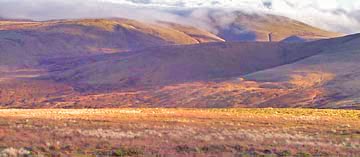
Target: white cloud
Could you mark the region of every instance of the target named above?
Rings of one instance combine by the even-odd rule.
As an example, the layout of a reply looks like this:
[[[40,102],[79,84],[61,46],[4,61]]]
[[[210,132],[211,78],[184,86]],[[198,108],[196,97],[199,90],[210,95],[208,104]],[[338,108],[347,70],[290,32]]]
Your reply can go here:
[[[247,12],[266,13],[281,15],[301,21],[322,28],[340,32],[351,33],[359,32],[360,24],[360,0],[0,0],[0,16],[12,18],[29,18],[39,20],[43,20],[65,18],[83,18],[106,17],[124,17],[145,20],[166,20],[176,22],[189,23],[195,25],[201,25],[205,27],[204,23],[195,19],[199,16],[205,17],[209,8],[215,8],[229,12],[233,10],[239,10]],[[193,10],[192,14],[184,16],[178,13],[182,10]],[[228,18],[223,17],[224,23],[229,23],[233,18],[230,13]]]
[[[327,1],[319,0],[306,1],[302,0],[273,0],[273,8],[268,12],[272,13],[285,16],[302,21],[309,24],[326,29],[336,31],[347,33],[354,33],[359,32],[360,24],[360,18],[355,15],[360,9],[355,7],[357,5],[351,6],[347,3],[341,2],[341,0],[325,0]]]

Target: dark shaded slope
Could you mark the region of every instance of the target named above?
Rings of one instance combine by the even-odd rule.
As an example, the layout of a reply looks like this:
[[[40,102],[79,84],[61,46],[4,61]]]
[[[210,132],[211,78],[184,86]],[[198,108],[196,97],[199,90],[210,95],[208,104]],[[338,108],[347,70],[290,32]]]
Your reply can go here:
[[[87,64],[80,65],[75,68],[65,71],[54,73],[54,79],[77,84],[90,85],[101,85],[115,87],[124,87],[131,88],[149,86],[154,86],[196,81],[207,81],[215,79],[221,79],[234,77],[286,64],[320,53],[323,49],[311,45],[276,43],[248,43],[218,43],[183,46],[172,46],[146,49],[128,57],[119,57],[115,56]]]
[[[300,43],[308,41],[309,40],[296,36],[291,36],[287,38],[286,38],[280,42],[291,43]]]
[[[266,14],[247,13],[241,12],[235,12],[231,14],[214,12],[214,14],[210,13],[209,17],[211,20],[211,26],[217,29],[217,35],[227,41],[268,41],[268,34],[272,32],[272,37],[273,41],[280,41],[287,38],[291,36],[297,36],[301,38],[309,39],[314,40],[338,37],[342,35],[341,33],[337,33],[324,30],[320,29],[298,21],[281,16]]]
[[[169,26],[165,26],[153,24],[143,23],[137,21],[122,19],[86,19],[84,20],[66,20],[56,21],[34,22],[25,22],[13,21],[5,22],[0,25],[0,66],[12,66],[29,67],[38,65],[40,59],[54,58],[59,57],[73,57],[109,53],[117,53],[149,47],[178,44],[193,44],[205,42],[224,41],[209,32],[190,27],[180,27],[172,28]],[[201,39],[193,35],[193,34],[201,36]]]
[[[246,79],[258,82],[268,82],[290,84],[293,91],[285,95],[271,99],[270,100],[259,105],[262,107],[303,107],[326,108],[345,108],[360,109],[360,94],[359,84],[360,76],[360,67],[358,63],[360,59],[360,35],[356,34],[341,38],[317,42],[318,43],[322,43],[325,48],[322,53],[291,64],[282,66],[251,74],[245,77]]]

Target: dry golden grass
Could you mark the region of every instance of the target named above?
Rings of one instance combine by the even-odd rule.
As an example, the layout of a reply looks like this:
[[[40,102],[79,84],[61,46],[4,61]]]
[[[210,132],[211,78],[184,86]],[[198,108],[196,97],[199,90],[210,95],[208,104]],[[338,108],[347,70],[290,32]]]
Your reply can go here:
[[[255,33],[259,41],[268,41],[268,35],[270,32],[273,33],[273,41],[280,41],[289,37],[293,35],[306,39],[311,39],[313,40],[318,39],[322,39],[338,37],[343,36],[344,34],[333,32],[328,31],[317,28],[295,20],[289,19],[285,17],[269,15],[265,15],[261,16],[258,16],[255,18],[251,16],[239,16],[237,20],[248,28]]]
[[[324,110],[302,109],[178,109],[164,109],[160,108],[146,109],[82,109],[78,110],[52,109],[19,110],[21,109],[0,110],[0,152],[25,153],[36,155],[63,155],[77,156],[81,155],[92,156],[100,155],[107,156],[157,156],[161,155],[172,156],[207,156],[211,155],[218,156],[250,155],[254,156],[265,155],[296,155],[303,156],[307,155],[344,156],[357,156],[360,152],[360,111],[350,110]]]

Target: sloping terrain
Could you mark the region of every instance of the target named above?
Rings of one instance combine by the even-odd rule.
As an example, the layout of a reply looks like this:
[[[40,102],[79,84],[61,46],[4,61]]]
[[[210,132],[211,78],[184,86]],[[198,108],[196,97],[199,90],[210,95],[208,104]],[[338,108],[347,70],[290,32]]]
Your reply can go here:
[[[291,36],[287,38],[286,38],[280,41],[283,42],[292,43],[301,42],[305,42],[310,40],[306,39],[296,36]]]
[[[91,91],[96,93],[88,95],[69,97],[62,103],[54,103],[58,106],[69,107],[66,102],[72,102],[73,106],[79,108],[84,105],[100,107],[103,105],[108,107],[125,106],[137,107],[142,106],[165,107],[290,107],[343,108],[359,108],[356,72],[357,66],[359,43],[359,35],[354,35],[341,38],[298,44],[272,43],[233,43],[211,44],[175,47],[163,47],[158,50],[154,48],[145,50],[136,55],[123,58],[111,57],[88,64],[78,65],[74,69],[53,73],[55,80],[72,84],[76,90],[85,91]],[[101,94],[95,94],[101,90],[111,91],[118,88],[120,92],[115,91]]]
[[[53,74],[55,80],[67,82],[74,82],[78,85],[100,85],[125,88],[128,87],[132,88],[137,87],[165,85],[170,84],[197,81],[207,81],[215,79],[228,78],[239,76],[258,71],[293,62],[306,57],[319,53],[321,49],[317,47],[308,47],[301,44],[269,43],[214,43],[197,45],[160,47],[145,49],[127,57],[123,57],[116,55],[91,63],[74,66],[70,69],[66,71],[61,71]]]
[[[314,40],[319,39],[323,39],[327,38],[338,37],[342,35],[341,33],[336,33],[320,29],[306,24],[301,22],[284,17],[275,15],[263,14],[256,14],[237,12],[230,15],[220,15],[215,14],[213,15],[209,15],[211,22],[210,24],[218,30],[217,35],[222,38],[228,41],[269,41],[268,35],[272,32],[272,37],[273,41],[280,41],[291,36],[297,36],[301,38]],[[228,18],[232,19],[232,22],[227,22]]]
[[[37,70],[25,69],[19,72],[9,69],[1,74],[0,102],[2,107],[33,108],[54,107],[61,108],[146,107],[304,107],[327,108],[360,108],[357,102],[356,63],[359,46],[359,34],[346,37],[302,43],[216,43],[182,46],[172,46],[153,48],[127,53],[74,58],[49,60],[44,64],[48,69]],[[324,71],[320,68],[330,69]]]
[[[259,42],[232,42],[177,46],[154,47],[138,51],[127,56],[116,54],[110,55],[95,59],[91,57],[92,62],[87,62],[88,59],[73,60],[71,65],[65,64],[62,66],[71,66],[68,70],[52,73],[55,80],[66,82],[76,82],[77,85],[83,84],[94,85],[108,85],[113,87],[118,86],[122,88],[129,87],[160,86],[164,85],[198,81],[210,81],[216,79],[227,79],[267,69],[286,64],[289,64],[299,60],[329,51],[336,51],[342,48],[347,48],[351,50],[356,50],[357,41],[354,39],[359,35],[347,36],[347,37],[304,43],[281,43]],[[82,64],[76,64],[76,62],[85,62]]]
[[[0,22],[0,65],[15,66],[21,66],[25,67],[38,65],[40,59],[46,58],[69,57],[108,53],[116,53],[143,48],[163,45],[182,44],[195,44],[205,42],[222,42],[223,40],[208,32],[191,27],[180,26],[174,25],[173,29],[170,24],[166,25],[144,23],[136,21],[123,19],[86,19],[84,20],[67,20],[39,22],[27,21],[4,21]]]
[[[150,23],[124,19],[93,19],[71,20],[36,21],[24,20],[4,20],[0,21],[0,66],[34,67],[39,65],[42,59],[48,60],[49,58],[87,56],[96,54],[115,53],[137,50],[149,47],[154,47],[168,45],[173,45],[196,44],[201,43],[245,40],[252,41],[267,41],[269,32],[273,33],[273,38],[275,42],[286,38],[290,36],[296,36],[306,39],[311,39],[328,38],[341,35],[340,34],[325,31],[282,17],[270,15],[251,15],[242,13],[238,13],[237,18],[233,23],[225,27],[220,25],[221,21],[214,17],[213,26],[218,30],[217,35],[204,30],[188,26],[165,22]],[[255,34],[254,39],[242,39],[247,37],[246,33]]]
[[[289,104],[298,104],[302,101],[315,106],[313,107],[317,107],[332,108],[330,107],[356,108],[360,108],[359,96],[360,88],[359,84],[360,76],[359,66],[358,62],[360,58],[360,35],[354,35],[343,38],[346,39],[344,44],[335,46],[329,46],[333,48],[322,53],[292,64],[274,68],[248,75],[246,78],[258,82],[287,82],[292,84],[299,88],[298,90],[278,98],[271,100],[272,103],[262,104],[265,106],[274,106],[275,103],[279,106],[289,106]]]
[[[359,35],[355,35],[325,40],[289,43],[285,42],[225,42],[220,38],[211,33],[186,26],[163,22],[155,24],[147,24],[125,19],[91,19],[87,20],[68,20],[37,22],[24,20],[1,23],[0,40],[0,106],[6,108],[46,108],[50,107],[63,108],[81,108],[88,107],[92,108],[115,107],[305,107],[328,108],[359,108],[357,82],[357,68],[356,61],[358,57],[359,42]],[[325,70],[320,69],[325,66]]]
[[[11,69],[3,69],[0,81],[1,86],[0,90],[2,107],[35,108],[51,107],[68,108],[74,108],[93,107],[97,108],[110,107],[245,107],[305,107],[328,108],[360,108],[357,102],[356,69],[358,34],[341,38],[311,42],[291,44],[285,43],[219,43],[183,46],[172,46],[148,49],[128,54],[114,54],[49,61],[45,63],[51,72],[49,81],[46,70],[36,70],[26,69],[17,72]],[[315,70],[325,66],[330,71]],[[284,64],[289,64],[284,66],[276,67]],[[300,69],[306,67],[304,71]]]

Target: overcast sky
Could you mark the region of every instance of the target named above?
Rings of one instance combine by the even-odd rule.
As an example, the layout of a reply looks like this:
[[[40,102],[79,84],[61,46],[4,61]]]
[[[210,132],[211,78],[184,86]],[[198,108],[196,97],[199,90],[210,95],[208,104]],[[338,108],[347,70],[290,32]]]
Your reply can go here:
[[[180,14],[182,10],[195,11],[199,10],[214,9],[229,11],[238,10],[253,13],[264,13],[275,14],[285,16],[322,28],[334,31],[349,33],[355,33],[360,32],[360,0],[0,0],[0,17],[11,18],[18,18],[40,20],[44,20],[70,18],[84,18],[107,17],[122,17],[145,20],[157,20],[180,21],[184,23],[192,24],[190,17],[183,17],[184,15]]]

